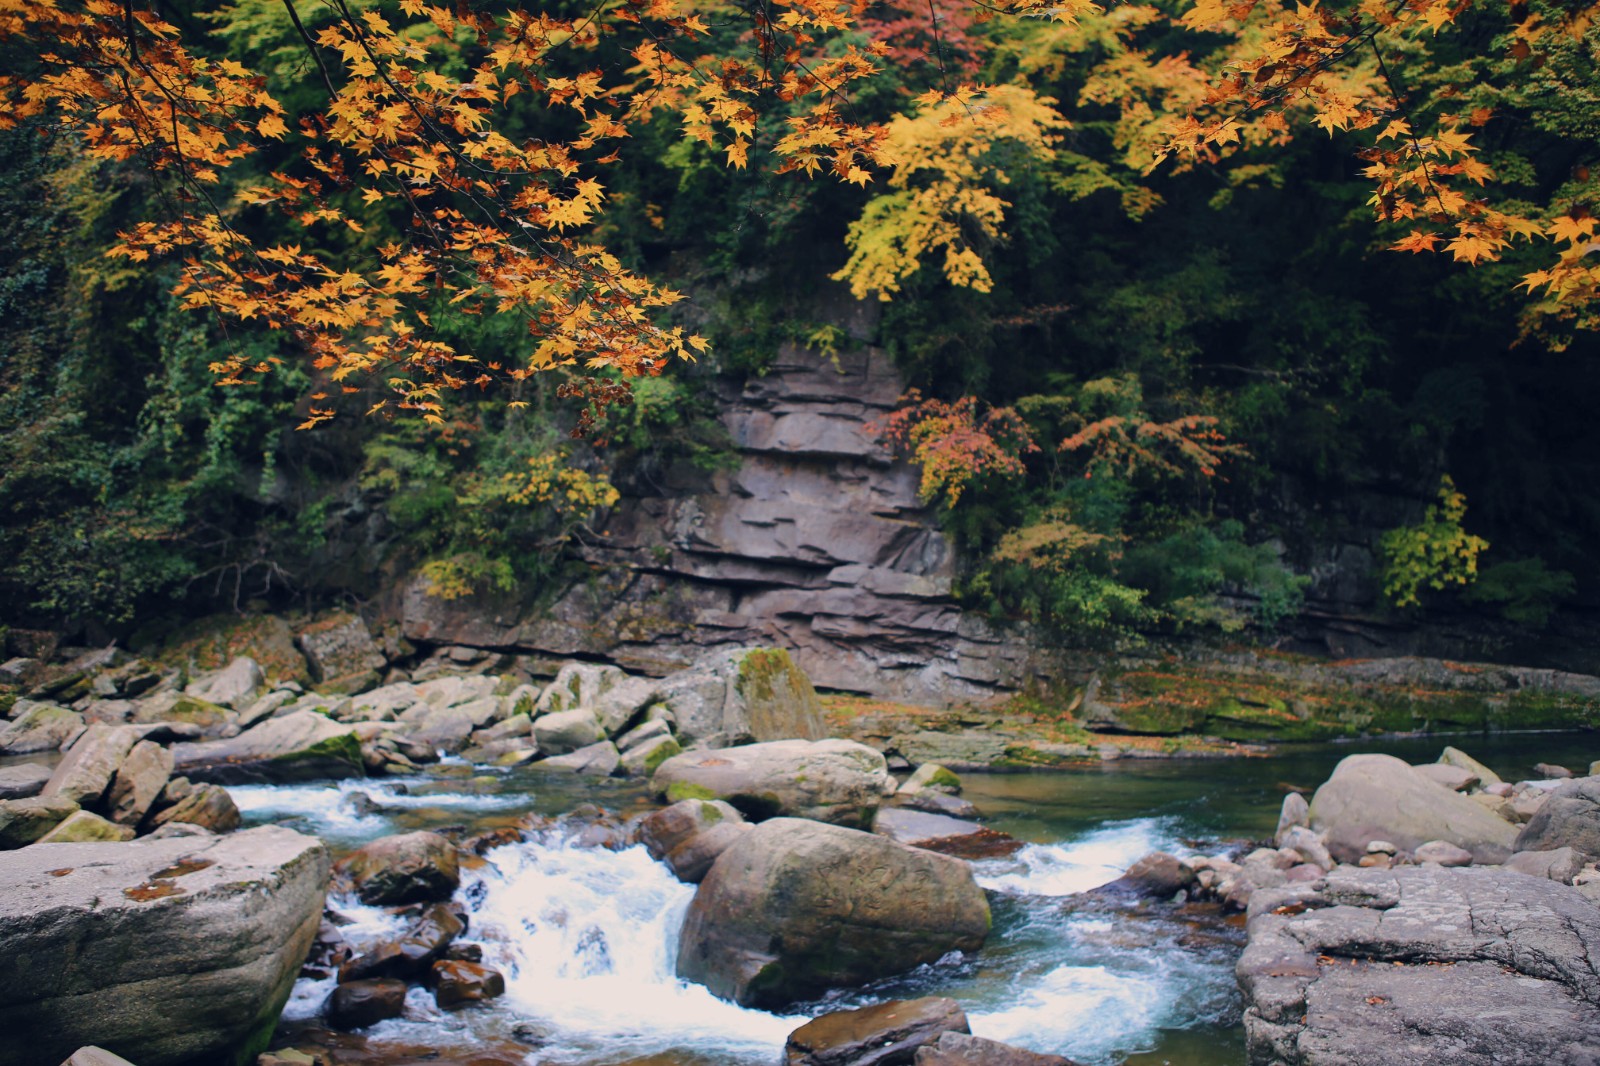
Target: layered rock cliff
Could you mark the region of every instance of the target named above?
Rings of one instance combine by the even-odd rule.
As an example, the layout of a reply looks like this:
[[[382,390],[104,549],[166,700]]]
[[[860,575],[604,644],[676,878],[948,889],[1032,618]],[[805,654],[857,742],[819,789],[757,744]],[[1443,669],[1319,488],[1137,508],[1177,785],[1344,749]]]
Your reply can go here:
[[[867,426],[893,408],[905,385],[885,352],[868,346],[832,358],[795,346],[784,347],[766,375],[723,387],[721,418],[739,452],[739,465],[698,486],[625,498],[584,551],[594,574],[536,610],[524,602],[478,598],[448,602],[429,595],[422,580],[408,586],[399,609],[406,638],[431,644],[458,644],[610,661],[632,671],[659,675],[682,667],[711,649],[756,644],[787,647],[820,687],[919,702],[967,701],[1008,692],[1044,667],[1025,643],[963,613],[950,595],[956,565],[951,545],[917,497],[915,470],[890,460]]]

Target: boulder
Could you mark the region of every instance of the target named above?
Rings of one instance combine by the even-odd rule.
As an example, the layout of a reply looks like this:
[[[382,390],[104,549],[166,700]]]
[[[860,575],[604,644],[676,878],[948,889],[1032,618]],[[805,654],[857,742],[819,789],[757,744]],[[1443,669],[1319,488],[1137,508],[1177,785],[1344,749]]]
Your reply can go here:
[[[190,788],[183,797],[172,804],[158,810],[150,819],[151,828],[158,828],[179,823],[197,826],[215,833],[231,832],[241,824],[241,815],[232,797],[223,786],[207,783],[201,783]]]
[[[345,1030],[364,1028],[382,1021],[403,1015],[407,988],[405,982],[390,978],[377,978],[350,982],[338,985],[325,1003],[324,1011],[330,1025]]]
[[[91,1046],[81,1048],[64,1061],[60,1066],[134,1066],[124,1058],[98,1047]]]
[[[752,828],[734,807],[719,801],[685,800],[646,816],[639,824],[638,839],[655,859],[666,863],[680,880],[689,883],[700,883],[718,856]]]
[[[1561,780],[1573,778],[1573,773],[1569,768],[1560,765],[1541,762],[1535,765],[1534,770],[1539,777],[1549,780]]]
[[[352,728],[310,711],[299,711],[280,717],[271,718],[231,739],[181,744],[174,746],[175,771],[193,780],[227,784],[282,783],[324,778],[365,776],[359,740]]]
[[[957,796],[961,791],[961,781],[955,773],[938,763],[928,762],[918,767],[906,781],[899,786],[898,794],[910,796],[925,791],[932,791]]]
[[[254,659],[242,656],[232,660],[222,669],[205,675],[189,684],[185,689],[185,693],[205,701],[241,711],[253,703],[265,684],[263,672]]]
[[[1522,851],[1513,855],[1503,864],[1505,869],[1570,885],[1584,866],[1583,856],[1569,846],[1546,851]]]
[[[39,844],[0,862],[0,927],[6,930],[6,950],[0,960],[0,1061],[14,1063],[57,1062],[86,1044],[114,1047],[141,1066],[201,1063],[242,1066],[263,1050],[320,923],[328,869],[327,850],[318,840],[274,825],[227,836],[113,843]]]
[[[1446,867],[1461,867],[1473,865],[1473,853],[1446,841],[1437,840],[1427,842],[1417,847],[1412,855],[1416,863],[1433,863]]]
[[[174,757],[167,747],[142,739],[134,745],[116,772],[107,796],[107,809],[112,820],[123,825],[136,826],[143,820],[163,791],[174,767]]]
[[[957,1001],[943,997],[928,997],[909,1001],[892,1001],[859,1009],[828,1013],[812,1020],[789,1034],[784,1049],[784,1066],[895,1066],[911,1062],[918,1048],[934,1043],[946,1032],[969,1033],[968,1019]]]
[[[1077,1066],[1073,1061],[1061,1056],[1037,1053],[998,1042],[959,1033],[949,1032],[941,1035],[937,1043],[919,1048],[914,1059],[915,1066]]]
[[[614,744],[609,741],[601,741],[562,755],[544,759],[532,764],[532,768],[554,772],[568,772],[600,777],[610,777],[620,766],[620,757]]]
[[[1600,777],[1585,777],[1564,782],[1552,791],[1515,840],[1515,851],[1546,851],[1569,846],[1591,861],[1600,859]]]
[[[500,709],[500,702],[492,696],[459,704],[440,706],[425,704],[415,705],[400,715],[400,721],[409,725],[409,737],[412,742],[425,745],[430,748],[447,752],[459,751],[473,732],[494,722]]]
[[[1007,856],[1022,848],[1024,843],[1009,835],[972,822],[944,815],[896,807],[879,809],[873,820],[872,831],[903,844],[971,860]]]
[[[1452,765],[1439,763],[1413,765],[1413,770],[1429,780],[1456,792],[1465,792],[1479,785],[1480,779],[1475,773]]]
[[[1444,840],[1471,851],[1478,863],[1499,863],[1511,852],[1516,830],[1468,797],[1445,789],[1421,775],[1403,761],[1388,755],[1352,755],[1342,760],[1314,796],[1310,808],[1312,827],[1325,833],[1329,852],[1341,862],[1358,862],[1372,839],[1388,840],[1404,850],[1412,850],[1429,840]]]
[[[648,778],[668,759],[681,753],[683,749],[671,734],[661,734],[637,743],[621,754],[621,767],[627,776]]]
[[[231,725],[236,725],[238,716],[226,707],[186,694],[174,692],[162,692],[136,702],[130,723],[141,725],[170,724],[191,727],[200,735],[212,737],[219,736]]]
[[[28,798],[39,794],[52,775],[52,769],[40,763],[22,763],[15,765],[0,767],[0,800],[8,800]]]
[[[133,839],[135,833],[132,828],[115,824],[89,811],[79,810],[74,812],[39,839],[38,844],[93,842],[119,842]]]
[[[1274,838],[1276,846],[1283,847],[1289,833],[1296,827],[1309,827],[1309,805],[1304,796],[1297,792],[1292,792],[1284,797]]]
[[[652,719],[644,722],[615,739],[619,750],[625,753],[649,741],[662,737],[671,735],[671,727],[665,719]]]
[[[679,738],[686,742],[702,742],[712,747],[790,739],[820,739],[826,736],[821,706],[809,678],[784,649],[749,647],[713,653],[689,668],[665,679],[657,686],[658,698],[669,708],[675,720]]]
[[[539,750],[552,755],[564,755],[606,740],[606,732],[592,710],[584,708],[545,714],[535,719],[532,726],[533,734]]]
[[[429,906],[414,925],[398,940],[381,942],[339,968],[339,981],[347,982],[386,977],[405,979],[419,978],[428,972],[433,963],[443,957],[454,941],[467,927],[453,905],[437,903]]]
[[[1438,763],[1453,766],[1467,771],[1476,776],[1482,786],[1487,786],[1502,783],[1502,779],[1485,765],[1459,749],[1449,746],[1443,749]]]
[[[32,703],[0,731],[0,755],[19,755],[59,750],[74,739],[85,727],[83,716],[66,708],[46,703]]]
[[[96,805],[107,791],[118,769],[139,739],[139,731],[125,726],[92,725],[68,748],[40,795],[65,797],[83,806]]]
[[[378,680],[378,673],[386,664],[386,658],[359,617],[340,613],[311,624],[297,636],[296,642],[305,657],[313,679],[321,691],[336,692],[354,692],[374,686]]]
[[[755,827],[720,855],[698,888],[683,924],[676,967],[679,978],[706,985],[715,995],[749,1006],[771,1009],[836,988],[860,984],[935,961],[952,951],[975,951],[985,942],[990,926],[989,906],[968,865],[960,860],[904,846],[875,835],[812,821],[779,817]]]
[[[436,1004],[443,1009],[451,1009],[502,996],[506,988],[504,977],[499,971],[480,963],[462,960],[442,960],[433,964],[429,982],[433,985]]]
[[[1305,1066],[1363,1066],[1381,1063],[1426,1062],[1433,1066],[1544,1066],[1589,1062],[1600,1047],[1600,984],[1593,959],[1600,958],[1600,909],[1566,886],[1498,869],[1415,866],[1383,870],[1336,869],[1319,881],[1260,891],[1250,905],[1247,946],[1236,967],[1244,1000],[1248,1063]]]
[[[807,818],[866,829],[893,783],[882,754],[862,744],[843,740],[785,740],[720,750],[687,752],[664,761],[653,776],[652,788],[671,802],[686,798],[724,799],[754,820],[777,816]]]
[[[75,802],[64,797],[32,797],[23,799],[0,801],[0,850],[9,850],[24,847],[38,840],[80,809]]]
[[[613,688],[628,680],[629,676],[616,666],[577,662],[562,665],[552,681],[539,696],[533,708],[534,717],[580,709],[595,711],[602,698]],[[649,697],[646,693],[636,707],[642,707]]]
[[[1331,869],[1335,863],[1321,836],[1304,826],[1293,826],[1280,843],[1280,848],[1292,849],[1301,858],[1304,863],[1318,867],[1323,870]]]
[[[338,862],[337,873],[349,883],[362,901],[373,906],[448,900],[459,885],[460,879],[458,850],[450,841],[437,833],[421,831],[380,838],[356,850]]]

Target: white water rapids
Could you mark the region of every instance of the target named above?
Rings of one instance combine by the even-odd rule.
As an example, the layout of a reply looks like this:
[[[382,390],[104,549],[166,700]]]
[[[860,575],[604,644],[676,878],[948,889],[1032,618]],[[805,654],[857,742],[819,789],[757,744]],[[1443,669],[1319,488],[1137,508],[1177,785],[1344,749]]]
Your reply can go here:
[[[966,1008],[974,1034],[1099,1065],[1152,1046],[1160,1030],[1211,1023],[1231,1009],[1231,956],[1225,950],[1189,951],[1174,948],[1172,927],[1146,927],[1094,908],[1075,911],[1068,897],[1112,880],[1141,855],[1158,848],[1182,852],[1173,826],[1160,818],[1110,822],[1075,840],[1025,847],[1014,858],[976,863],[977,879],[991,893],[996,927],[984,951],[971,958],[955,957],[854,993],[841,994],[789,1017],[736,1007],[674,977],[678,929],[694,892],[638,846],[618,852],[572,846],[555,834],[491,851],[485,867],[465,872],[458,898],[472,911],[468,940],[482,943],[486,961],[506,974],[507,994],[487,1005],[452,1013],[437,1011],[426,991],[412,990],[406,1017],[367,1030],[370,1040],[468,1046],[484,1038],[536,1034],[528,1062],[598,1065],[669,1053],[708,1063],[777,1062],[786,1035],[813,1014],[893,998],[935,994],[952,996]],[[383,832],[382,815],[351,813],[347,788],[236,788],[240,806],[255,820],[293,811],[295,820],[330,837],[349,839]],[[338,898],[331,903],[350,923],[342,931],[357,948],[399,933],[399,923],[383,911]],[[368,781],[361,787],[387,807],[426,806],[481,811],[492,796],[440,793],[419,797],[385,794]],[[291,1019],[312,1017],[332,988],[332,981],[300,981],[285,1015]]]

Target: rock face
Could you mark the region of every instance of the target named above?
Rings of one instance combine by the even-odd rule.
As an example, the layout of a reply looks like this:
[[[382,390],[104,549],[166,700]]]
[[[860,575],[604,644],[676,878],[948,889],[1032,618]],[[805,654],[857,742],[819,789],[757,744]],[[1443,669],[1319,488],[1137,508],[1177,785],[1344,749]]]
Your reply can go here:
[[[905,1001],[893,1001],[856,1010],[835,1012],[817,1017],[788,1035],[784,1052],[784,1066],[891,1066],[911,1062],[919,1047],[936,1043],[945,1032],[969,1033],[967,1016],[956,1001],[941,996]]]
[[[119,843],[40,844],[9,856],[0,867],[0,928],[7,930],[0,960],[0,1062],[8,1066],[59,1061],[86,1044],[114,1047],[141,1066],[200,1062],[242,1066],[263,1050],[319,924],[330,862],[321,842],[280,827],[262,827],[232,835]]]
[[[1433,839],[1446,841],[1471,852],[1477,863],[1500,863],[1512,852],[1516,829],[1476,802],[1422,776],[1403,761],[1388,755],[1354,755],[1343,759],[1313,797],[1310,812],[1313,828],[1327,833],[1327,849],[1341,862],[1357,863],[1366,852],[1366,845],[1373,840],[1385,840],[1408,852]]]
[[[653,790],[671,801],[689,798],[723,799],[754,820],[778,816],[800,817],[861,828],[868,828],[883,797],[894,789],[883,754],[864,745],[844,740],[786,740],[713,751],[689,751],[662,762],[652,779]]]
[[[747,1006],[774,1008],[836,988],[855,985],[932,962],[951,951],[974,951],[983,944],[990,926],[989,904],[964,861],[901,846],[878,836],[811,821],[783,818],[759,824],[720,855],[698,889],[685,920],[677,960],[678,976],[707,986],[714,994]]]
[[[1565,782],[1552,791],[1515,840],[1515,851],[1541,851],[1570,847],[1586,856],[1589,861],[1600,859],[1600,776],[1580,778]]]
[[[428,595],[423,580],[409,587],[398,610],[405,636],[412,641],[604,658],[630,671],[658,676],[688,666],[707,652],[756,644],[785,646],[817,685],[927,703],[986,698],[1039,672],[1021,644],[962,612],[951,597],[954,551],[917,495],[916,470],[891,460],[864,425],[894,408],[905,386],[885,351],[856,347],[832,357],[785,345],[765,374],[739,386],[726,383],[717,407],[742,460],[739,469],[710,476],[676,468],[615,508],[588,556],[603,569],[538,613],[512,598],[473,597],[448,602]]]
[[[182,744],[174,746],[175,771],[191,779],[222,784],[276,783],[365,775],[359,742],[352,728],[310,711],[298,711],[269,719],[231,739]]]
[[[1250,1066],[1365,1066],[1376,1063],[1427,1062],[1436,1066],[1577,1066],[1595,1061],[1600,1048],[1600,910],[1570,887],[1504,870],[1411,867],[1388,870],[1335,869],[1323,882],[1258,892],[1250,907],[1249,943],[1236,968],[1247,1004],[1244,1016]]]

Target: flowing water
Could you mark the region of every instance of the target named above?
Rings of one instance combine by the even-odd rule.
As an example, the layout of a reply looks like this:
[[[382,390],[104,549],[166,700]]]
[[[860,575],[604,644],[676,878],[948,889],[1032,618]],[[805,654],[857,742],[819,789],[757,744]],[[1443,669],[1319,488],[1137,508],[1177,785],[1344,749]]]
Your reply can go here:
[[[993,905],[994,931],[985,949],[971,957],[954,956],[893,979],[797,1006],[788,1017],[739,1008],[674,978],[675,936],[693,893],[639,847],[618,851],[578,847],[555,829],[487,853],[486,862],[466,871],[458,897],[472,910],[470,936],[508,979],[505,997],[468,1011],[440,1012],[426,991],[413,990],[405,1017],[367,1030],[368,1050],[396,1049],[388,1061],[412,1061],[400,1049],[431,1048],[461,1061],[549,1063],[553,1066],[726,1066],[776,1063],[786,1034],[817,1012],[918,995],[947,994],[963,1004],[975,1034],[1097,1065],[1239,1066],[1245,1058],[1232,970],[1242,939],[1241,925],[1204,906],[1120,906],[1083,893],[1113,879],[1149,850],[1207,854],[1270,836],[1284,791],[1315,788],[1344,754],[1382,749],[1413,761],[1436,758],[1444,738],[1296,747],[1263,758],[1113,762],[1077,771],[964,777],[965,795],[985,812],[987,823],[1029,842],[1014,857],[974,864]],[[279,821],[321,835],[339,850],[390,832],[449,826],[491,827],[592,802],[626,814],[650,805],[642,785],[617,782],[582,783],[527,771],[486,773],[456,762],[420,778],[232,789],[249,823]],[[1600,752],[1594,735],[1538,734],[1456,740],[1512,779],[1529,776],[1536,760],[1584,766]],[[397,934],[400,921],[381,910],[336,897],[346,937],[357,946]],[[285,1013],[288,1025],[313,1018],[333,982],[301,980]]]

